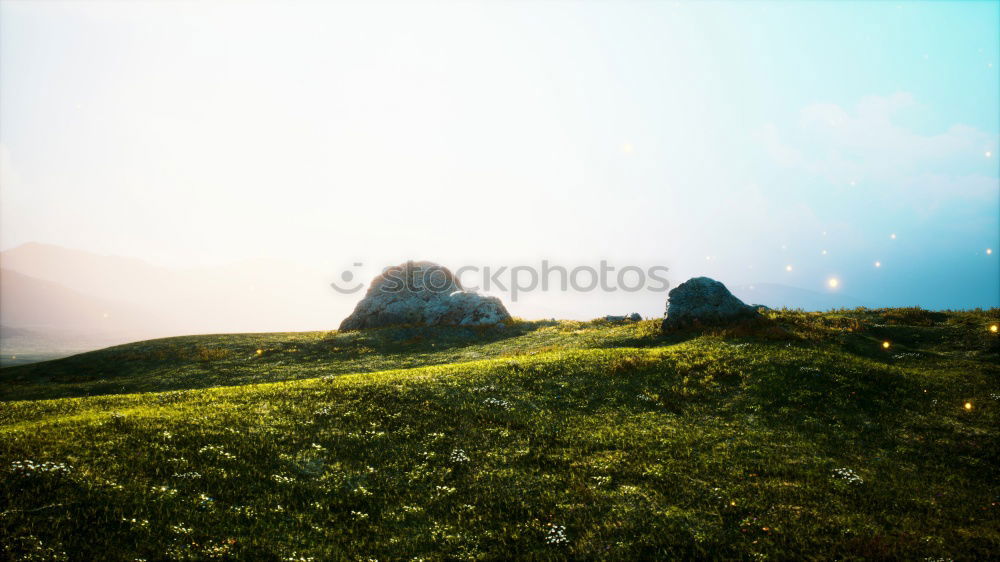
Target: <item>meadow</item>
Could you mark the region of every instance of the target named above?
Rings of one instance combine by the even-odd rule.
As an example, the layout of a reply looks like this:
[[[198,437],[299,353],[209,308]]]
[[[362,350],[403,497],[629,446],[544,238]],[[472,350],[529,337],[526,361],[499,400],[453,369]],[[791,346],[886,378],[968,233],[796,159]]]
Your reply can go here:
[[[764,323],[721,329],[663,335],[657,322],[519,321],[494,329],[397,327],[371,331],[194,336],[140,342],[48,362],[0,369],[0,557],[19,560],[178,560],[705,559],[987,559],[1000,553],[1000,336],[990,328],[1000,322],[1000,311],[933,312],[916,309],[861,309],[814,313],[772,310]]]

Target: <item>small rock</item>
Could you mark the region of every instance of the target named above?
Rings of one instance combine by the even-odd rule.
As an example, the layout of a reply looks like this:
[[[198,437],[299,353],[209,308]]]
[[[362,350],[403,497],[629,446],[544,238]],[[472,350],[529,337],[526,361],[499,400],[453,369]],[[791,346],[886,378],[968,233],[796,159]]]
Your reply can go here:
[[[605,321],[614,323],[627,322],[637,322],[642,320],[641,314],[636,313],[632,313],[628,315],[619,316],[613,315],[608,315],[603,318]]]
[[[755,308],[747,305],[737,298],[720,282],[707,277],[695,277],[681,284],[669,292],[666,313],[662,328],[667,330],[700,325],[715,325],[728,323],[733,321],[758,317],[759,315]]]

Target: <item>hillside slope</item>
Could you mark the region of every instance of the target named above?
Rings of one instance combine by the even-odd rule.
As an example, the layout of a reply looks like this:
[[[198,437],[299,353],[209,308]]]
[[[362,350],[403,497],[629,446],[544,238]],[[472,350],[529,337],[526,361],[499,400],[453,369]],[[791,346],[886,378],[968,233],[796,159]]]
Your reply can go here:
[[[412,331],[410,340],[394,344],[402,332],[359,334],[274,334],[159,340],[1,372],[7,399],[28,393],[44,399],[46,385],[32,380],[57,365],[65,377],[98,361],[108,378],[153,388],[154,381],[129,365],[135,362],[162,376],[235,360],[228,356],[190,354],[196,349],[227,349],[242,360],[217,372],[212,384],[281,378],[294,380],[237,386],[0,403],[0,535],[9,557],[148,559],[256,558],[261,559],[542,558],[985,558],[1000,549],[998,518],[1000,452],[1000,345],[989,329],[999,311],[957,313],[888,310],[824,314],[774,313],[771,325],[745,332],[659,336],[651,322],[615,326],[604,323],[515,324],[507,334]],[[54,386],[56,395],[93,392],[92,382],[65,380]],[[352,338],[376,351],[340,358],[334,348]],[[346,375],[341,360],[373,372]],[[243,356],[263,340],[270,350]]]
[[[234,331],[283,330],[293,326],[315,329],[327,326],[350,312],[355,297],[340,294],[330,288],[327,273],[281,260],[244,260],[217,266],[182,269],[157,266],[138,259],[104,255],[47,244],[30,243],[0,252],[0,262],[5,270],[33,278],[37,282],[54,284],[89,299],[142,311],[143,339],[170,334],[192,334]],[[27,314],[62,310],[43,294],[24,292],[15,298]],[[4,323],[9,326],[24,327],[7,318],[5,313]]]

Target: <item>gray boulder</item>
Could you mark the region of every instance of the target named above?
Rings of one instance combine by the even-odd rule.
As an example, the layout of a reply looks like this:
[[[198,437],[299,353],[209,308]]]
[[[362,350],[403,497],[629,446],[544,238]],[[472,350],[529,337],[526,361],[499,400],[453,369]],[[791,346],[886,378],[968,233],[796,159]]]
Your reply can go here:
[[[355,330],[402,324],[415,324],[433,326],[474,326],[493,325],[509,321],[511,317],[499,299],[463,290],[457,278],[445,267],[426,261],[410,261],[398,266],[387,268],[373,280],[365,296],[357,305],[352,314],[341,323],[340,330]]]
[[[726,324],[735,321],[759,317],[757,310],[733,296],[723,283],[707,277],[697,277],[680,284],[669,292],[666,313],[662,328],[667,330],[694,326]]]
[[[634,312],[628,315],[619,316],[613,315],[608,315],[603,318],[605,321],[613,323],[630,322],[637,322],[643,320],[640,314]]]

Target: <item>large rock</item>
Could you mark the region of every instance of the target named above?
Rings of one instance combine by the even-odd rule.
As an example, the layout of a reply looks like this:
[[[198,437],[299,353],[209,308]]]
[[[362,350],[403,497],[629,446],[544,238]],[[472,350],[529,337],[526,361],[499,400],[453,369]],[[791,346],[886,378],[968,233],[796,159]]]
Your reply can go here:
[[[499,299],[463,290],[457,278],[445,267],[427,261],[411,262],[388,268],[373,280],[365,296],[357,305],[353,313],[341,323],[340,330],[354,330],[402,324],[469,326],[493,325],[512,319]]]
[[[707,277],[697,277],[680,284],[669,292],[666,314],[663,324],[664,329],[673,329],[703,325],[714,325],[730,323],[734,321],[758,317],[757,310],[733,296],[723,283]]]

